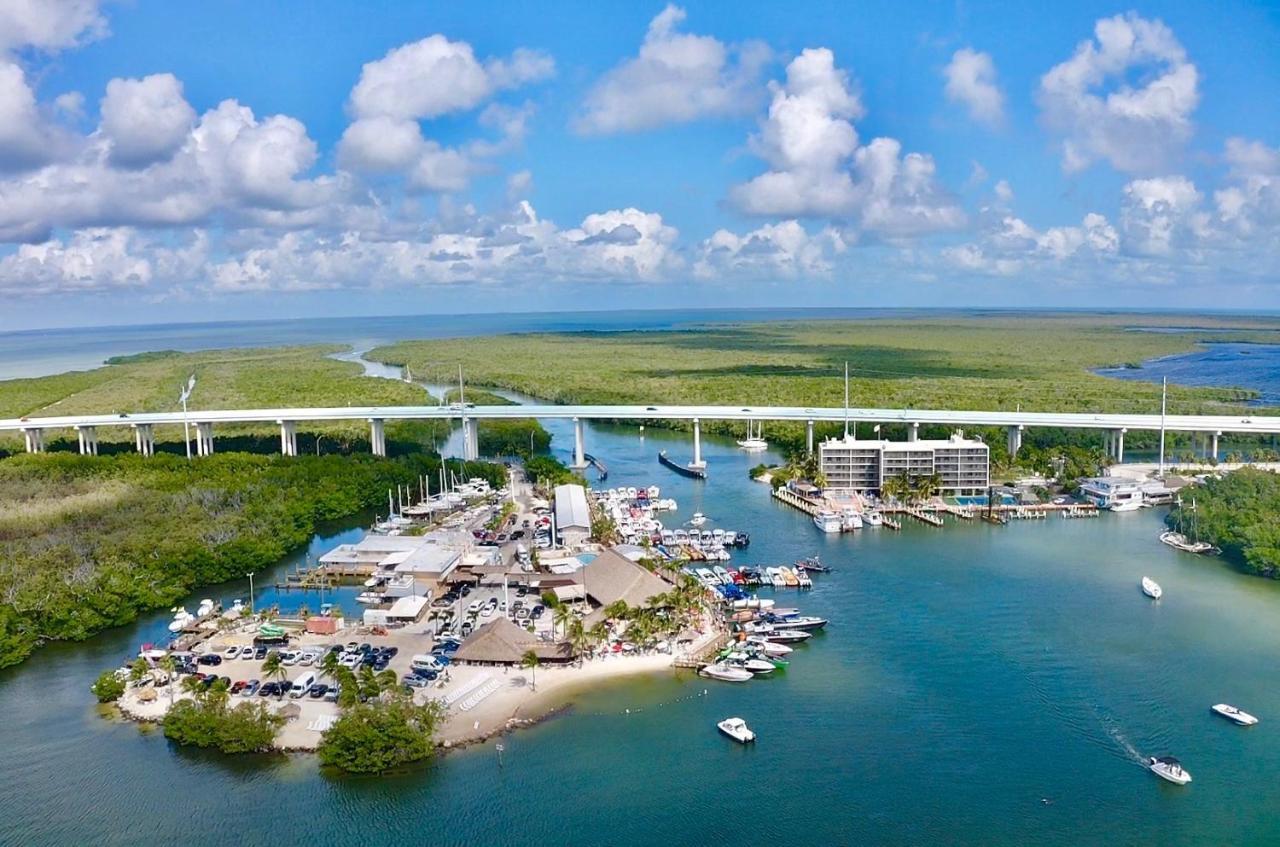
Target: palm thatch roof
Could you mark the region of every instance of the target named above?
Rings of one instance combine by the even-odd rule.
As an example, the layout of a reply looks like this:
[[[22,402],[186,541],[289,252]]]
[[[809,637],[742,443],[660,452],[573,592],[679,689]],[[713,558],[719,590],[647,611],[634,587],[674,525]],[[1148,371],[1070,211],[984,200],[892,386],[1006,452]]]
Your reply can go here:
[[[630,607],[643,607],[654,597],[670,590],[672,585],[660,577],[616,551],[611,549],[603,552],[581,569],[580,574],[587,593],[598,605],[607,606],[620,600],[625,602]]]
[[[299,717],[302,712],[301,706],[296,703],[287,703],[279,710],[279,714],[289,720],[293,720]]]
[[[477,628],[459,647],[453,656],[456,661],[483,663],[517,664],[530,649],[543,661],[567,661],[573,658],[572,647],[566,642],[545,642],[538,639],[532,634],[505,617],[500,617]]]

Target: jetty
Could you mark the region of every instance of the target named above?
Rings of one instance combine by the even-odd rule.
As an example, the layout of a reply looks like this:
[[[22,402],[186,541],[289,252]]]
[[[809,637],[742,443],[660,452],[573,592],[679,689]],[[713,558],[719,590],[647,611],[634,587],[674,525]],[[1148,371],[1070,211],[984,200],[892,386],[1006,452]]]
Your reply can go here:
[[[707,480],[707,473],[704,469],[682,465],[669,458],[665,450],[658,454],[659,463],[681,475],[690,478],[703,480]]]
[[[589,466],[594,467],[598,474],[598,481],[605,481],[608,476],[608,470],[606,465],[596,457],[588,453],[584,453],[583,458]]]

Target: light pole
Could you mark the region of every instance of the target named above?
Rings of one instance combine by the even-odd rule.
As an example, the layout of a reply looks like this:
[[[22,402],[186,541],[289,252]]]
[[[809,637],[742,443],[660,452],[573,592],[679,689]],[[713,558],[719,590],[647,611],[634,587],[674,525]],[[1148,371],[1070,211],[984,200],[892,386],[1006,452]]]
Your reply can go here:
[[[323,437],[322,435],[318,435],[316,439],[316,444],[315,442],[316,450],[316,455],[319,456],[320,454],[320,444]]]
[[[253,582],[254,572],[249,572],[248,576],[250,584],[250,595],[249,599],[250,613],[251,617],[254,612],[254,591]]]
[[[189,378],[186,385],[182,390],[180,396],[183,412],[184,439],[186,454],[188,460],[192,459],[189,432],[189,426],[187,402],[196,384],[196,379],[193,373]]]

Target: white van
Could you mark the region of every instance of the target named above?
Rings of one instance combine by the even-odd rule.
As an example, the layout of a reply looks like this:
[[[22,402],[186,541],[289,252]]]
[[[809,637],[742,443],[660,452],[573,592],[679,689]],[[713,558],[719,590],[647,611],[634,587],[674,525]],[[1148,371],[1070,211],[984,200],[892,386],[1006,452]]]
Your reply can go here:
[[[318,676],[313,672],[308,672],[301,675],[294,680],[289,692],[289,696],[294,699],[300,698],[306,695],[311,686],[316,682]]]
[[[429,670],[438,671],[443,668],[434,656],[422,654],[412,656],[411,663],[411,670]]]

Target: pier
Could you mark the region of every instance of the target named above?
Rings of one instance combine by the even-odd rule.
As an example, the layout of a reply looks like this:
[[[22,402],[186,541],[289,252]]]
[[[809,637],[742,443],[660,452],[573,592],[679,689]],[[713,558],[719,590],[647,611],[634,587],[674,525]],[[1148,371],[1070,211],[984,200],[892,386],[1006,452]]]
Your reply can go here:
[[[696,479],[706,480],[707,476],[705,469],[690,466],[682,465],[670,459],[665,451],[661,451],[658,456],[659,462],[670,469],[683,476]]]

